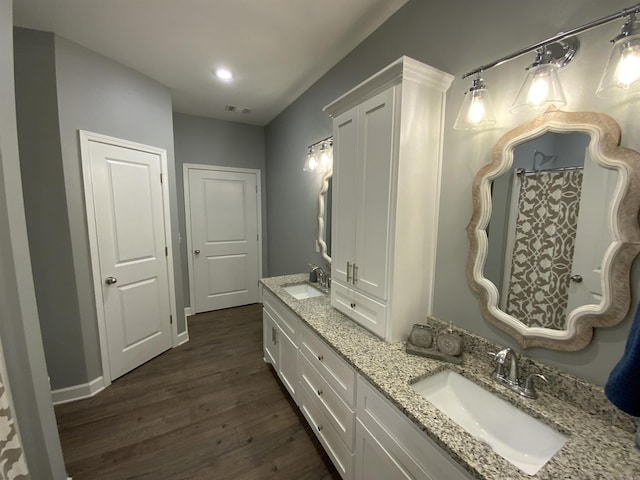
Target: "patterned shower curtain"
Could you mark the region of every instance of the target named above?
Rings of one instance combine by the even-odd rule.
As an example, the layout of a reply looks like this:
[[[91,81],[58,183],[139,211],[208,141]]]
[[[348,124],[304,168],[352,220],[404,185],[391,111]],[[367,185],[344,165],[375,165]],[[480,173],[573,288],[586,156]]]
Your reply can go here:
[[[542,327],[556,329],[564,329],[579,209],[582,180],[582,170],[565,171],[544,171],[522,175],[510,276],[505,311],[530,327]]]
[[[0,377],[0,480],[28,480],[31,478],[28,471],[13,415],[13,408],[3,375],[5,371],[4,356],[0,347]]]

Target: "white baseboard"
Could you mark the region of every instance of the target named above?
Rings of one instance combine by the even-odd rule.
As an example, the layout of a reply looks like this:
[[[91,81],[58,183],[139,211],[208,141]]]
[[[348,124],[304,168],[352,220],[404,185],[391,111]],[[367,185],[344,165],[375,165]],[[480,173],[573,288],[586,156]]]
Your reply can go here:
[[[181,333],[178,334],[177,342],[177,346],[179,346],[189,341],[188,326],[188,317],[192,315],[190,307],[186,307],[184,310],[185,316],[185,331]]]
[[[105,385],[103,377],[101,376],[88,383],[63,388],[51,391],[52,401],[54,405],[75,401],[92,397],[104,389]]]

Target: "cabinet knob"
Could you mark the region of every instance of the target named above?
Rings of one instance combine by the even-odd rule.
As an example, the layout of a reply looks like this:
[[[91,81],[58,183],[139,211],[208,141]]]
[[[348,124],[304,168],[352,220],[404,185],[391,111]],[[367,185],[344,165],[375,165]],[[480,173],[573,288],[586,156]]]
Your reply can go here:
[[[318,355],[317,357],[320,362],[322,362],[324,358],[323,355]]]
[[[317,392],[318,396],[322,396],[323,392],[323,390],[322,389],[318,389]]]
[[[195,249],[194,252],[195,255],[197,255],[201,253],[202,252],[198,249]]]
[[[117,278],[113,277],[114,276],[110,276],[105,279],[105,283],[108,285],[112,285],[116,283],[117,283]]]
[[[318,425],[320,426],[317,426],[317,429],[320,433],[323,429],[323,426],[322,425]]]
[[[580,283],[583,281],[583,277],[581,275],[577,274],[576,275],[572,275],[570,278],[571,281],[576,283]]]
[[[352,302],[350,305],[351,308],[354,309],[355,309],[356,305],[357,304]]]

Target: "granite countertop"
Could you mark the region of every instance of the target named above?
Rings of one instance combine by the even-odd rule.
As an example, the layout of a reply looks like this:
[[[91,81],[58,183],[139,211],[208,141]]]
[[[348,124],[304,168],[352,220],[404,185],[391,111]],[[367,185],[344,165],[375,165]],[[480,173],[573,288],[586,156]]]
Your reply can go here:
[[[320,336],[360,374],[471,474],[480,479],[537,479],[553,480],[566,479],[608,479],[640,480],[640,450],[635,447],[634,436],[625,423],[617,421],[614,414],[594,415],[574,404],[543,392],[544,387],[539,388],[539,398],[535,400],[526,399],[492,381],[489,377],[491,369],[486,353],[474,348],[465,349],[464,360],[460,366],[404,353],[404,342],[388,344],[352,321],[332,307],[328,295],[301,300],[296,299],[285,291],[283,286],[304,282],[308,278],[307,273],[262,279],[263,285],[280,299]],[[411,388],[411,383],[444,369],[454,370],[569,436],[569,440],[537,474],[532,476],[526,474],[495,453],[490,448],[474,438]],[[579,389],[587,383],[578,380],[575,384]],[[595,392],[602,390],[593,386]]]

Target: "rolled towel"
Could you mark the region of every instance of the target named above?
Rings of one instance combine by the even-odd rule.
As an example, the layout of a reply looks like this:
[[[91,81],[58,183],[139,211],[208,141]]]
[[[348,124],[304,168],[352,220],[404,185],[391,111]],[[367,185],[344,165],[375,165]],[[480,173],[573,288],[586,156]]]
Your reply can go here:
[[[605,387],[605,394],[614,405],[623,411],[633,416],[640,417],[640,305],[639,305],[634,318],[623,355],[618,363],[611,372]]]

